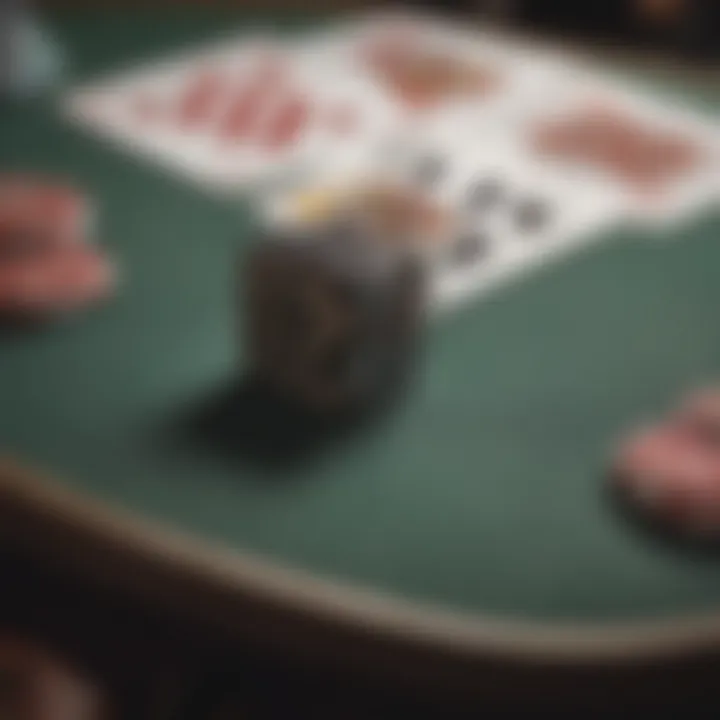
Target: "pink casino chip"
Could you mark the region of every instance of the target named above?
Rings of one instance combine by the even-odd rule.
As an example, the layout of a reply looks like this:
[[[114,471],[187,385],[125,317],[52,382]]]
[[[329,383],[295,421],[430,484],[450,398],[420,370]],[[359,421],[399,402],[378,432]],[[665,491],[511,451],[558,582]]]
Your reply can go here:
[[[711,387],[690,393],[684,397],[675,413],[678,422],[684,422],[698,434],[706,438],[708,442],[720,443],[720,387]]]
[[[61,248],[32,257],[19,258],[12,262],[0,262],[0,313],[17,317],[37,317],[79,309],[104,298],[110,294],[115,284],[115,272],[112,264],[103,254],[91,247],[76,246]]]
[[[70,186],[43,180],[21,177],[0,177],[0,243],[9,233],[20,232],[42,234],[56,242],[69,243],[87,240],[91,229],[92,209],[89,200],[81,192]]]
[[[114,271],[111,263],[91,240],[89,221],[90,203],[85,195],[68,185],[29,177],[0,177],[0,313],[4,317],[35,317],[78,308],[108,295],[114,284]]]
[[[612,481],[627,499],[643,513],[664,525],[689,536],[720,536],[720,449],[686,424],[670,421],[639,430],[623,443],[613,462]]]

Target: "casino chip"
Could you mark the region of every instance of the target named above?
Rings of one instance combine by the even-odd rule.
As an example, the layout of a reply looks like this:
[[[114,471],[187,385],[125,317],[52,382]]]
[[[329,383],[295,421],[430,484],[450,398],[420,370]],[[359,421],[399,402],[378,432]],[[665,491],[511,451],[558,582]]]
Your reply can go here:
[[[0,262],[0,310],[21,316],[38,315],[76,310],[107,295],[114,285],[114,272],[112,266],[101,253],[89,248],[67,248],[31,257],[27,257],[14,262]]]
[[[0,176],[0,238],[17,231],[29,231],[46,234],[60,241],[67,242],[83,241],[89,238],[92,231],[92,209],[87,198],[75,188],[47,181],[20,177]]]
[[[107,717],[100,691],[71,667],[52,655],[45,649],[30,642],[8,635],[0,636],[0,717],[16,720],[97,720]]]
[[[701,436],[711,443],[717,443],[720,448],[720,387],[710,387],[689,394],[683,398],[675,414],[678,421],[686,424],[690,430]]]
[[[664,422],[638,430],[622,445],[613,463],[612,481],[616,489],[639,511],[660,525],[686,536],[705,539],[720,539],[720,447],[686,423],[672,417]]]
[[[92,241],[89,201],[79,191],[61,184],[21,177],[0,177],[0,314],[5,318],[25,319],[78,309],[107,295],[114,285],[114,271],[111,262]]]

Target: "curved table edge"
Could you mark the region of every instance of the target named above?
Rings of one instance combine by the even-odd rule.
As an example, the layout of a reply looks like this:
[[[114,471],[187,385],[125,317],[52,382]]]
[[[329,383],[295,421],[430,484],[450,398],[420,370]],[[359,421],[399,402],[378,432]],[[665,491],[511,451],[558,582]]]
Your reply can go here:
[[[188,535],[86,497],[9,458],[0,456],[0,537],[91,574],[94,580],[165,604],[181,612],[201,612],[229,632],[268,635],[285,643],[311,638],[314,651],[366,656],[373,665],[386,662],[388,650],[417,661],[469,664],[494,663],[527,667],[594,667],[672,662],[720,651],[720,608],[717,613],[632,622],[613,622],[593,625],[500,620],[416,603],[275,564],[251,553],[239,552]]]

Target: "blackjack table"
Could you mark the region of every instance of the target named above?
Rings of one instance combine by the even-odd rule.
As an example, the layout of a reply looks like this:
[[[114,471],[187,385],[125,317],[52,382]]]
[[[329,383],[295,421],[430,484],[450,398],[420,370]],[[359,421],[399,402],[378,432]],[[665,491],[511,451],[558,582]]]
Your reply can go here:
[[[61,117],[53,96],[3,105],[0,117],[0,168],[70,177],[89,192],[98,207],[100,240],[118,261],[122,284],[115,298],[89,311],[42,328],[4,330],[0,339],[0,527],[3,537],[70,571],[184,618],[197,618],[228,636],[252,639],[314,661],[380,674],[428,687],[444,685],[511,699],[518,687],[603,695],[640,686],[655,694],[668,677],[692,681],[697,663],[711,664],[720,648],[720,556],[680,545],[641,526],[619,509],[605,490],[608,461],[618,437],[638,422],[661,413],[687,388],[720,375],[720,216],[712,210],[656,234],[627,229],[431,324],[417,376],[400,404],[360,427],[320,429],[279,417],[246,375],[237,267],[257,239],[257,218],[245,200],[215,197],[76,128]],[[51,26],[69,56],[73,81],[253,24],[247,13],[191,6],[182,8],[64,11],[49,15]],[[720,84],[622,61],[621,71],[710,114],[720,112]],[[290,33],[327,20],[285,13],[277,23]]]

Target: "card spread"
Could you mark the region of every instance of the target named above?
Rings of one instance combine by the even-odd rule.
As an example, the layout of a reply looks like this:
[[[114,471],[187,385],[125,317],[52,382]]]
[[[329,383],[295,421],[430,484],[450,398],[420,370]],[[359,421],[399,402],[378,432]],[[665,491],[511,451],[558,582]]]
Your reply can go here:
[[[313,195],[314,212],[322,218],[324,191],[389,181],[416,189],[453,216],[452,230],[426,255],[431,271],[434,307],[442,312],[594,242],[622,223],[634,223],[657,230],[715,204],[720,200],[720,128],[717,122],[672,105],[557,54],[420,16],[382,15],[361,18],[287,42],[270,35],[240,38],[134,68],[71,90],[62,102],[66,115],[138,155],[147,157],[213,191],[254,193],[267,224],[301,222],[296,210]]]
[[[230,191],[317,166],[320,173],[329,156],[342,167],[361,151],[363,138],[383,131],[394,118],[389,108],[373,95],[373,88],[359,78],[333,78],[332,72],[320,77],[312,57],[301,63],[286,48],[271,42],[258,41],[225,51],[211,50],[159,64],[158,68],[132,70],[69,93],[63,108],[72,118],[142,155],[148,156],[212,189]]]
[[[327,216],[347,198],[352,196],[353,188],[370,186],[380,178],[383,186],[410,189],[447,213],[453,222],[433,242],[417,249],[426,259],[430,274],[433,309],[441,313],[465,303],[598,240],[623,217],[625,207],[621,196],[600,183],[587,183],[577,188],[572,178],[524,155],[517,147],[478,148],[477,154],[457,154],[436,139],[431,148],[404,148],[404,158],[382,175],[376,173],[354,178],[345,191],[319,187],[313,191],[276,198],[265,207],[269,224],[301,225]]]

